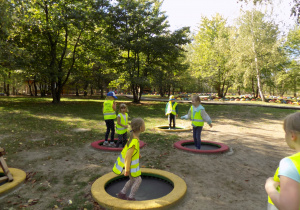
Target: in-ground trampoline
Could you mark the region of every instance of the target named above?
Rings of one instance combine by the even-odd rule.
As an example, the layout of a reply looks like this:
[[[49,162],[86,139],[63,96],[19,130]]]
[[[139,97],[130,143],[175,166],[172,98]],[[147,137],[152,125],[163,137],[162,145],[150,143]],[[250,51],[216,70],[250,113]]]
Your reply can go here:
[[[156,126],[155,128],[160,131],[171,132],[177,132],[190,131],[191,129],[192,128],[187,128],[176,126],[175,128],[171,127],[169,130],[169,126]]]
[[[101,150],[110,151],[120,151],[118,152],[122,151],[123,148],[121,146],[117,148],[115,147],[103,146],[103,142],[106,140],[97,140],[99,141],[92,142],[91,145],[93,148]],[[140,145],[140,149],[141,148],[145,146],[145,142],[141,141],[139,141]],[[114,143],[116,144],[118,139],[114,139]]]
[[[201,146],[200,150],[196,149],[195,148],[194,141],[192,140],[183,140],[174,143],[174,147],[179,149],[182,150],[195,153],[203,153],[210,154],[217,153],[221,153],[225,152],[229,150],[229,147],[226,145],[222,143],[210,141],[205,141],[201,140]]]
[[[22,170],[15,168],[9,168],[9,172],[11,173],[13,177],[13,181],[9,182],[8,181],[4,182],[1,183],[0,188],[0,197],[4,196],[5,195],[13,190],[21,184],[23,183],[26,177],[26,173]],[[0,166],[0,178],[3,174],[4,176],[3,169],[2,171]]]
[[[96,201],[102,206],[109,209],[129,209],[133,210],[138,209],[161,209],[168,208],[176,203],[183,198],[186,192],[187,188],[185,181],[176,175],[172,173],[165,171],[154,169],[142,168],[142,181],[141,185],[138,190],[135,197],[136,201],[131,201],[119,199],[116,194],[122,189],[129,177],[125,177],[122,175],[116,175],[115,173],[111,172],[101,177],[94,182],[91,189],[92,195],[95,201]]]

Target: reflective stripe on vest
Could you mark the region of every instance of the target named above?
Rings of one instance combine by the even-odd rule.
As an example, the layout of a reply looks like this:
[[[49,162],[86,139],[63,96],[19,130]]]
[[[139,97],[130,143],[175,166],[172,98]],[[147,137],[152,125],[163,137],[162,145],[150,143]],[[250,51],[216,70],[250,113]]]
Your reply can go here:
[[[296,153],[298,154],[295,154],[291,156],[287,157],[288,158],[292,161],[295,166],[297,170],[299,175],[300,175],[300,153]],[[275,182],[280,182],[280,178],[278,177],[279,167],[278,167],[275,173],[273,178]],[[268,201],[269,205],[274,205],[270,197],[268,195]],[[277,189],[278,192],[280,192],[280,185]]]
[[[204,125],[204,121],[201,115],[201,110],[197,111],[199,112],[194,112],[193,110],[193,106],[191,106],[191,115],[192,125],[195,126],[202,126]]]
[[[113,170],[113,172],[119,175],[120,174],[121,174],[125,166],[125,158],[127,150],[133,146],[134,144],[135,148],[135,152],[136,151],[133,155],[131,159],[130,172],[130,173],[132,177],[136,177],[141,175],[141,171],[139,165],[139,141],[136,139],[132,139],[131,143],[130,144],[128,148],[127,144],[126,144],[114,165]]]
[[[114,101],[112,100],[105,100],[103,104],[103,110],[104,120],[115,119],[116,117],[116,113],[113,109],[113,105]]]
[[[117,122],[116,127],[117,134],[123,134],[127,132],[127,128],[120,126]],[[122,113],[120,113],[120,123],[124,125],[128,125],[128,115],[129,114],[125,113],[125,118],[127,119],[124,119],[124,117]]]
[[[176,115],[177,114],[176,111],[177,102],[174,103],[172,107],[172,103],[170,100],[168,103],[167,113],[165,114],[171,114]]]

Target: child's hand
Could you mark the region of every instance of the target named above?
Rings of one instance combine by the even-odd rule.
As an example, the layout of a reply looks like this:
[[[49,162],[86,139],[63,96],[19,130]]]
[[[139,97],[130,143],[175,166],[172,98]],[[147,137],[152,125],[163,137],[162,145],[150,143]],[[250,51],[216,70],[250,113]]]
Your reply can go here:
[[[266,181],[265,186],[266,191],[268,192],[268,190],[273,190],[277,188],[280,184],[279,182],[274,181],[274,178],[273,177],[269,177]]]
[[[124,176],[129,176],[129,171],[125,171]]]
[[[212,128],[214,126],[211,124],[209,124],[210,128]]]
[[[142,158],[141,154],[139,154],[139,158]]]
[[[128,128],[128,125],[123,126],[126,128]]]

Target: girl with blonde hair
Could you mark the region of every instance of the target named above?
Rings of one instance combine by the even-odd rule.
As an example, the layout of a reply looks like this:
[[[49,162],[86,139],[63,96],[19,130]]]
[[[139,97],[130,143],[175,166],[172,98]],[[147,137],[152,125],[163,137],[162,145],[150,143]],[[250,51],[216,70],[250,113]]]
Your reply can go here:
[[[289,115],[285,118],[283,126],[285,133],[285,140],[287,144],[290,148],[295,150],[297,153],[293,155],[284,158],[280,161],[279,166],[276,171],[274,176],[267,179],[265,185],[265,189],[268,195],[268,210],[275,210],[279,209],[290,210],[288,209],[299,210],[300,208],[300,112],[299,112]]]
[[[137,191],[138,190],[142,180],[141,177],[141,172],[139,164],[140,152],[139,140],[140,133],[145,132],[145,124],[143,119],[139,118],[134,118],[131,122],[131,126],[132,130],[130,132],[130,136],[128,141],[122,151],[120,155],[114,165],[113,170],[118,175],[122,174],[124,167],[125,169],[124,176],[129,176],[129,181],[127,181],[125,185],[121,191],[117,195],[118,198],[126,200],[135,200],[134,196]],[[129,196],[127,198],[126,192],[131,188]]]

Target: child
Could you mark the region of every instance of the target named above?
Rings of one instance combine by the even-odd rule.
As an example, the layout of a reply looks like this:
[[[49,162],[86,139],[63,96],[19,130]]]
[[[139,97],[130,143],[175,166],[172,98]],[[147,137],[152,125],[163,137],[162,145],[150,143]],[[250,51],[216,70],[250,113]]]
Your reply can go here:
[[[117,123],[116,128],[118,136],[118,140],[116,146],[118,148],[120,144],[124,147],[127,140],[127,136],[128,120],[128,113],[127,115],[128,110],[126,104],[121,104],[119,108],[119,112],[120,112],[117,117]]]
[[[173,120],[173,127],[175,130],[175,121],[177,116],[178,118],[178,111],[177,102],[175,102],[175,99],[173,95],[171,95],[169,99],[169,101],[166,105],[165,111],[165,115],[169,116],[168,117],[169,125],[169,129],[171,129],[171,124]]]
[[[268,195],[268,210],[282,209],[286,210],[287,209],[300,210],[300,146],[300,112],[298,112],[293,114],[289,115],[285,118],[283,126],[285,133],[285,140],[288,146],[292,149],[296,150],[297,153],[291,156],[283,158],[280,162],[274,176],[267,179],[265,185],[265,189]]]
[[[130,132],[130,137],[117,160],[114,165],[113,170],[118,175],[122,173],[124,166],[125,170],[124,175],[130,178],[127,182],[123,188],[117,195],[118,198],[126,200],[135,200],[134,196],[138,189],[142,181],[141,176],[141,171],[139,165],[139,160],[140,156],[139,149],[140,151],[139,142],[139,137],[140,133],[145,131],[145,124],[142,118],[134,118],[131,122],[131,126],[132,130]],[[129,196],[127,198],[126,193],[130,187],[131,189]]]
[[[209,116],[205,111],[204,107],[200,104],[201,102],[200,97],[197,95],[193,95],[192,98],[192,105],[187,115],[181,117],[181,119],[190,119],[192,120],[193,132],[193,136],[196,149],[200,149],[201,147],[201,135],[202,129],[204,125],[204,121],[208,123],[211,128],[212,126],[212,122]]]
[[[107,93],[107,97],[103,104],[103,112],[104,118],[106,125],[107,128],[105,136],[105,140],[103,144],[105,146],[109,146],[114,147],[116,146],[114,142],[115,127],[114,120],[116,117],[116,104],[114,100],[114,99],[118,99],[113,91],[111,91]],[[111,130],[111,135],[110,144],[108,141],[108,137]]]

